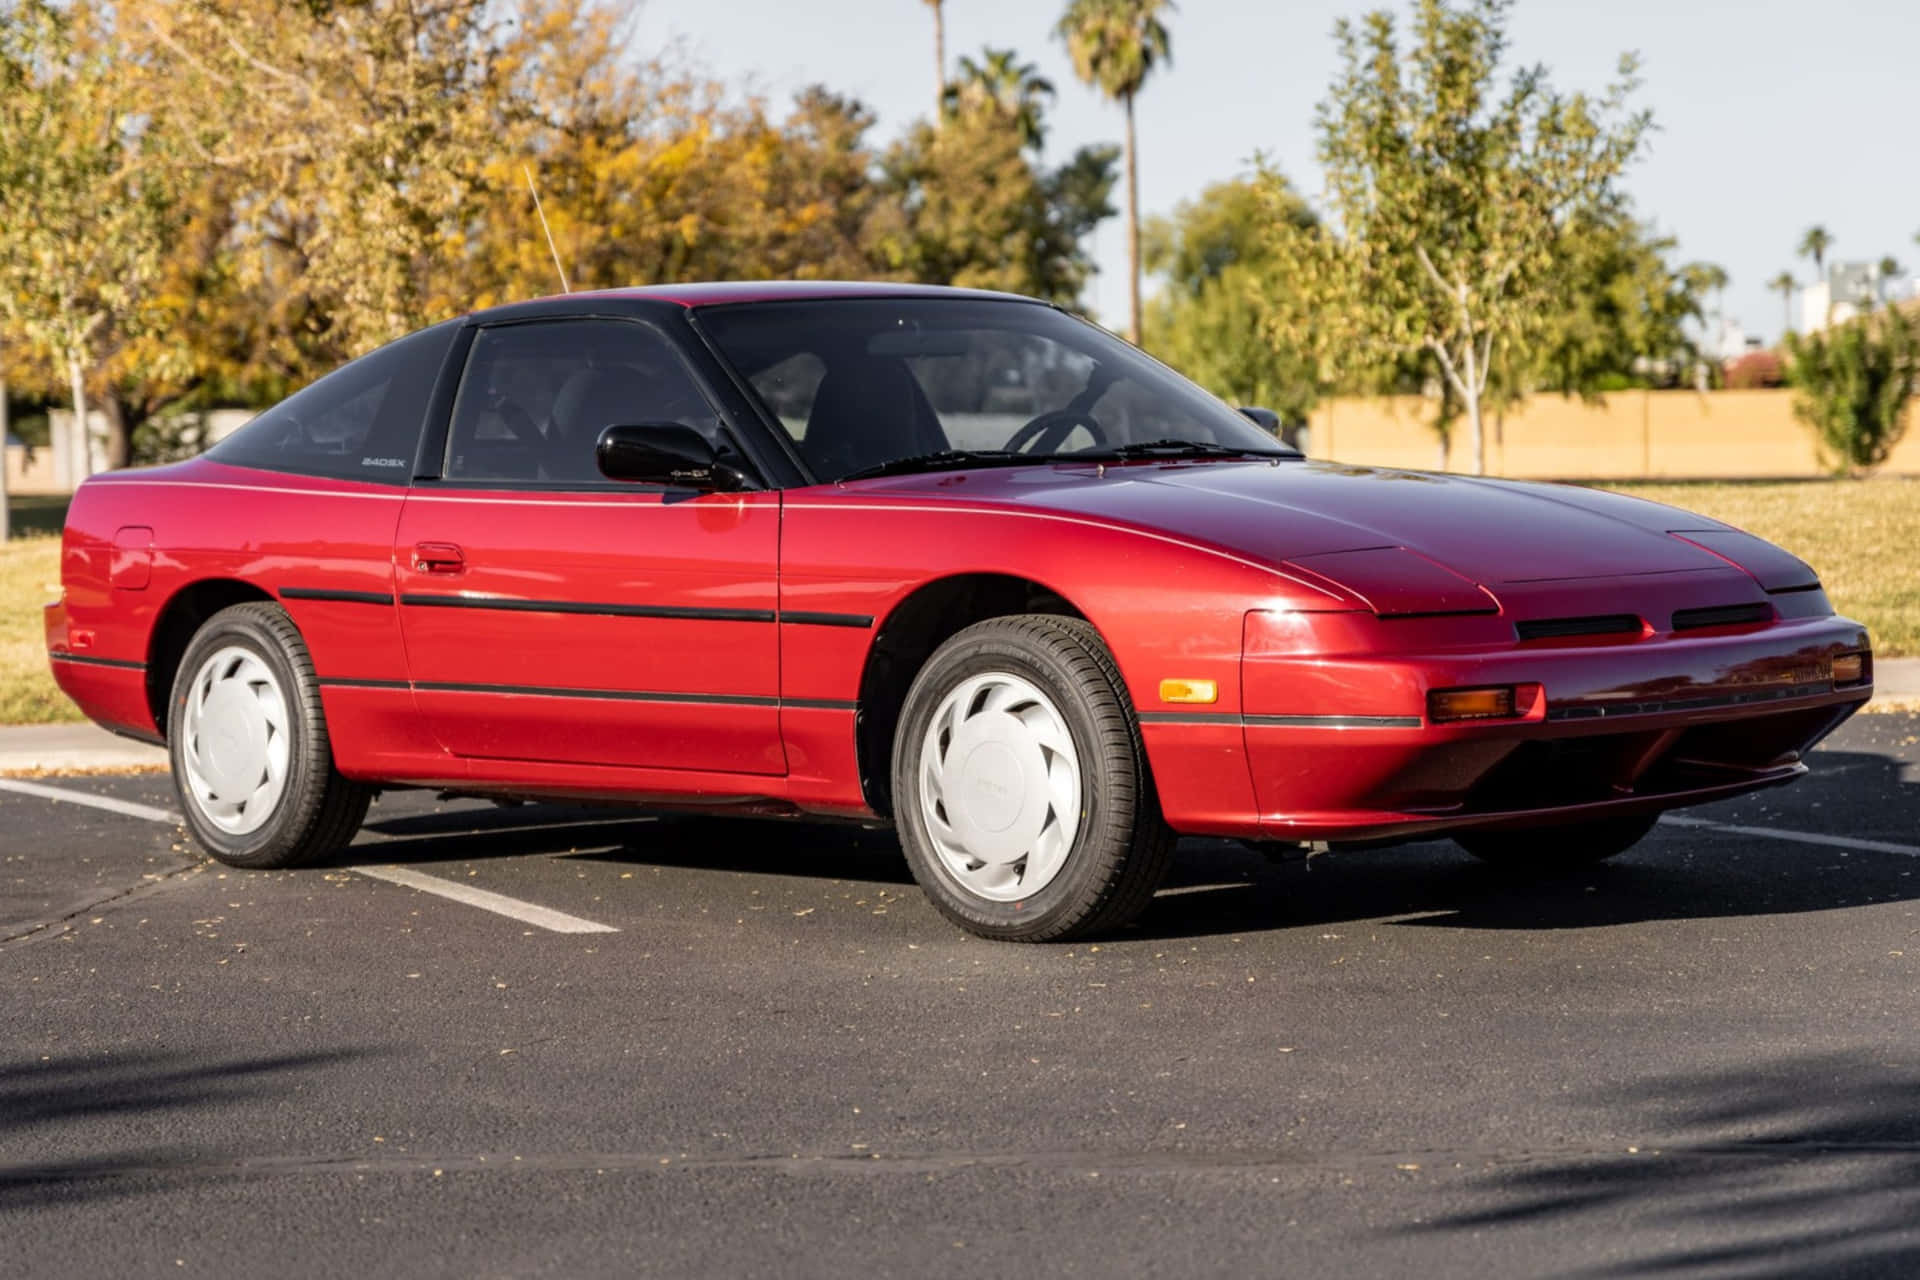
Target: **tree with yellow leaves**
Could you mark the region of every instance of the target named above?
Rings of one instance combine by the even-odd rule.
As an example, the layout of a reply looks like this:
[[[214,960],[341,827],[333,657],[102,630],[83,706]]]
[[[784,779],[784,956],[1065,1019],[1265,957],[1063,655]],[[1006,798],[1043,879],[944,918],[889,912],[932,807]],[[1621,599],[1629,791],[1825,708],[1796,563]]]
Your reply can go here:
[[[43,0],[20,0],[0,6],[0,162],[8,212],[0,236],[0,307],[11,341],[43,354],[63,374],[74,415],[64,437],[54,441],[56,475],[75,484],[91,470],[87,381],[109,331],[136,332],[164,263],[176,221],[170,137],[133,96],[117,62],[108,13],[87,4],[56,5]],[[124,462],[126,438],[118,437],[108,461]]]

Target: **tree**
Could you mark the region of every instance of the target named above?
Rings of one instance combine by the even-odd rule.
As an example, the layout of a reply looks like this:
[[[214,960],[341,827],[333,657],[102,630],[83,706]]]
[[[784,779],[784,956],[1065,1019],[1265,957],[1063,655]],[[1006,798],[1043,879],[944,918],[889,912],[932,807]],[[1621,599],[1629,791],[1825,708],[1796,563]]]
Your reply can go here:
[[[1877,291],[1883,304],[1888,301],[1888,285],[1901,274],[1902,266],[1893,255],[1885,255],[1878,261],[1876,273]]]
[[[934,22],[934,46],[936,73],[935,109],[936,117],[944,106],[947,88],[947,81],[945,52],[943,0],[923,0],[932,11]]]
[[[1273,204],[1258,180],[1246,178],[1217,183],[1177,207],[1170,218],[1152,218],[1143,230],[1143,253],[1147,269],[1165,280],[1162,289],[1149,303],[1150,350],[1231,403],[1271,407],[1289,424],[1302,420],[1315,401],[1318,389],[1312,366],[1303,352],[1270,342],[1261,329],[1260,300],[1264,292],[1283,288],[1265,229],[1276,215],[1306,230],[1318,225],[1313,213],[1281,180],[1275,186],[1285,203]]]
[[[1078,78],[1122,105],[1125,115],[1126,222],[1129,281],[1129,337],[1137,346],[1142,339],[1140,222],[1138,204],[1138,165],[1134,102],[1150,73],[1171,59],[1170,35],[1160,16],[1175,10],[1172,0],[1072,0],[1056,27],[1056,34],[1065,41]]]
[[[1036,64],[1019,62],[1013,49],[984,48],[980,62],[964,54],[960,60],[958,77],[945,88],[943,114],[965,111],[989,110],[998,112],[1019,135],[1023,144],[1037,151],[1044,145],[1044,113],[1056,94],[1052,82],[1039,75]]]
[[[469,214],[451,239],[455,266],[426,304],[437,312],[555,292],[559,284],[522,167],[533,171],[564,272],[576,288],[588,289],[701,278],[840,277],[874,274],[865,239],[875,199],[875,155],[865,140],[873,118],[863,105],[815,87],[800,93],[783,119],[758,101],[730,102],[721,88],[664,61],[636,59],[616,11],[588,0],[522,0],[522,14],[496,56],[499,129]]]
[[[1116,153],[1109,147],[1083,147],[1059,169],[1044,170],[994,105],[985,104],[980,109],[949,114],[938,129],[922,121],[888,151],[882,160],[879,194],[866,242],[881,273],[923,282],[1023,292],[1071,306],[1094,270],[1083,241],[1096,225],[1114,213],[1110,203]]]
[[[1821,225],[1814,225],[1806,230],[1799,243],[1797,251],[1798,256],[1811,259],[1815,266],[1816,282],[1825,278],[1824,260],[1826,254],[1833,244],[1833,239],[1829,232]]]
[[[1908,408],[1920,370],[1920,331],[1900,308],[1886,308],[1810,335],[1788,335],[1788,380],[1796,389],[1794,413],[1814,429],[1822,461],[1837,474],[1862,476],[1882,463],[1905,432]]]
[[[0,156],[6,156],[8,215],[0,229],[0,304],[12,339],[46,355],[63,373],[74,414],[67,441],[55,441],[56,475],[75,484],[90,471],[88,379],[98,357],[102,335],[114,324],[131,329],[159,274],[175,225],[171,136],[129,90],[130,80],[119,62],[109,10],[22,0],[0,9]],[[112,461],[125,461],[125,435],[120,436]]]
[[[1793,333],[1792,303],[1799,286],[1798,282],[1789,271],[1783,270],[1768,282],[1768,288],[1782,295],[1784,315],[1783,336]]]
[[[354,354],[435,318],[424,304],[435,288],[433,273],[482,185],[482,162],[499,144],[498,20],[487,0],[363,0],[359,3],[282,4],[279,0],[127,0],[119,7],[132,44],[129,55],[167,83],[202,163],[231,173],[247,192],[240,223],[250,241],[244,260],[256,270],[283,254],[295,269],[287,276],[317,328],[301,334],[311,356],[324,363]]]
[[[1725,336],[1724,292],[1730,281],[1729,273],[1719,264],[1700,264],[1697,274],[1697,281],[1703,293],[1710,293],[1714,298],[1715,341],[1716,347]]]
[[[1557,267],[1535,338],[1523,349],[1513,348],[1502,398],[1509,402],[1536,388],[1589,398],[1633,384],[1678,382],[1700,360],[1687,326],[1703,321],[1706,296],[1726,281],[1726,271],[1710,263],[1675,264],[1675,242],[1638,222],[1623,208],[1591,209],[1569,220],[1560,232]]]
[[[1318,112],[1319,155],[1327,177],[1331,234],[1310,234],[1276,223],[1273,244],[1290,289],[1269,309],[1267,329],[1277,340],[1309,349],[1330,379],[1351,386],[1427,360],[1446,391],[1442,409],[1456,407],[1468,424],[1475,469],[1485,472],[1484,408],[1497,370],[1509,371],[1505,393],[1524,394],[1525,352],[1546,335],[1564,293],[1583,230],[1618,213],[1617,179],[1639,151],[1651,116],[1628,108],[1637,64],[1623,56],[1618,81],[1599,97],[1555,92],[1543,67],[1522,68],[1502,91],[1495,80],[1506,52],[1509,0],[1417,0],[1410,46],[1403,51],[1393,17],[1383,10],[1335,27],[1342,68]]]

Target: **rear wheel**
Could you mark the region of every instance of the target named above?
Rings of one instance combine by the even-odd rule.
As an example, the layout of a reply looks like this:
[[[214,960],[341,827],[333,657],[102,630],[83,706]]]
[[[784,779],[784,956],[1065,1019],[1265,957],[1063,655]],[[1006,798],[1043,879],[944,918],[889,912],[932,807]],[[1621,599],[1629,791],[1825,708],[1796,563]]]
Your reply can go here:
[[[939,911],[980,936],[1013,941],[1059,940],[1117,928],[1144,909],[1163,876],[1175,839],[1160,817],[1139,733],[1116,666],[1091,625],[1046,614],[991,619],[959,632],[933,653],[910,689],[895,737],[892,778],[896,827],[916,878]]]
[[[1549,873],[1589,866],[1621,854],[1644,838],[1657,823],[1658,814],[1611,819],[1568,826],[1466,832],[1453,836],[1456,843],[1478,859],[1512,870]]]
[[[175,784],[189,828],[202,846],[223,864],[256,869],[296,866],[344,847],[358,830],[371,798],[372,790],[344,778],[335,770],[313,662],[295,625],[280,606],[261,602],[233,606],[211,617],[192,638],[176,674],[168,718],[169,749]]]

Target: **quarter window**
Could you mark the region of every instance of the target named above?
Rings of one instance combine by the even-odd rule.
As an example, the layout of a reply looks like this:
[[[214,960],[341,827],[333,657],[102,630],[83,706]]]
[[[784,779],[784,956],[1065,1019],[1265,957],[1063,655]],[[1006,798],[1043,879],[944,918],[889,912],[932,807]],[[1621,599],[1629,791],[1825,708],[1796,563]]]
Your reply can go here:
[[[444,473],[451,480],[580,484],[604,482],[594,457],[601,431],[612,425],[680,423],[718,440],[719,426],[715,412],[670,341],[643,325],[608,320],[564,320],[483,328],[474,340],[455,405]]]
[[[405,485],[411,481],[424,416],[442,365],[459,323],[448,322],[397,340],[330,373],[266,411],[212,448],[206,456],[231,465],[317,476]]]

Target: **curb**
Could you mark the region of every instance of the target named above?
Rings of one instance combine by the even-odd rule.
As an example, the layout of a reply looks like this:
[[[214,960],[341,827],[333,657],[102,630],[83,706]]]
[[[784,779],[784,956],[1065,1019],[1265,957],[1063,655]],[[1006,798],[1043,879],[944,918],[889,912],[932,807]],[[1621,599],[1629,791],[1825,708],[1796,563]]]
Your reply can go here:
[[[0,726],[0,775],[126,771],[131,772],[165,771],[168,767],[167,749],[121,737],[90,723],[48,725]]]

